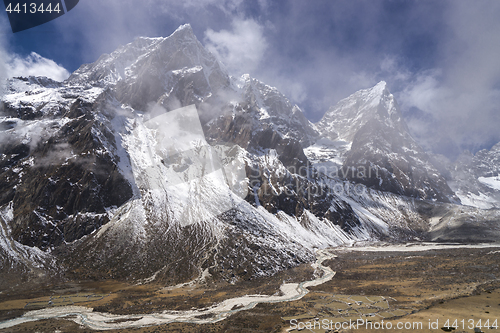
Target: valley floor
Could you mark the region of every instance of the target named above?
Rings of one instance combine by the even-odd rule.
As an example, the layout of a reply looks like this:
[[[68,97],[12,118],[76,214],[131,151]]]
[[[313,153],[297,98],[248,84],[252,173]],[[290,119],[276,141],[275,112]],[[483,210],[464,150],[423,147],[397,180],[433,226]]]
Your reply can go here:
[[[473,332],[480,320],[483,327],[488,320],[488,328],[482,327],[483,332],[496,332],[491,327],[500,322],[500,245],[481,246],[474,248],[447,246],[397,246],[331,249],[337,257],[323,263],[337,273],[331,281],[309,288],[310,292],[298,301],[259,304],[255,308],[237,313],[217,323],[200,325],[179,323],[115,331],[121,332],[295,332],[294,328],[305,328],[302,332],[325,332],[327,328],[335,330],[335,322],[363,320],[372,324],[391,323],[393,329],[371,328],[364,325],[338,330],[343,332],[441,332],[448,319],[451,326],[456,318],[458,328],[453,332]],[[184,310],[208,306],[228,298],[251,294],[274,294],[283,282],[297,282],[313,279],[311,265],[304,265],[273,277],[243,282],[233,285],[211,283],[181,289],[169,290],[152,285],[135,286],[110,282],[68,285],[63,288],[41,291],[36,294],[27,292],[14,295],[0,294],[0,321],[20,316],[26,311],[42,306],[53,307],[58,302],[62,305],[73,302],[77,305],[93,307],[95,311],[119,314],[134,314],[158,312],[164,309]],[[92,332],[87,328],[65,319],[52,319],[26,323],[2,330],[8,332],[36,331],[41,332]],[[396,329],[398,324],[414,325],[412,329]],[[323,324],[311,330],[316,320]]]

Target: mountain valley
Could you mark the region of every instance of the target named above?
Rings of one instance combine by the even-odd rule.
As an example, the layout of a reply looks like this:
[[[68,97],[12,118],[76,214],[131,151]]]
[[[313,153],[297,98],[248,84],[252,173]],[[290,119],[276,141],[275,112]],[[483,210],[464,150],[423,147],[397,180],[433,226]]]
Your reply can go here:
[[[140,304],[151,302],[143,311],[156,311],[178,303],[183,296],[195,297],[182,310],[208,306],[223,299],[254,293],[273,295],[284,280],[298,282],[317,278],[311,266],[319,250],[371,244],[430,242],[471,244],[499,242],[500,230],[500,143],[474,155],[466,151],[455,161],[425,151],[413,138],[395,98],[384,81],[349,96],[327,110],[322,119],[314,124],[284,94],[247,74],[240,77],[230,76],[223,64],[200,43],[189,25],[183,25],[166,38],[139,38],[90,64],[83,65],[62,83],[43,77],[10,77],[0,103],[0,298],[30,300],[54,292],[54,286],[79,285],[72,291],[115,295],[92,305],[104,312],[130,312],[120,305],[127,303],[135,312],[138,308],[123,290],[137,296]],[[3,307],[0,312],[3,321],[24,313],[24,309]],[[169,288],[180,287],[179,297],[158,296],[158,288]],[[488,272],[496,277],[477,284],[498,281],[497,272]]]

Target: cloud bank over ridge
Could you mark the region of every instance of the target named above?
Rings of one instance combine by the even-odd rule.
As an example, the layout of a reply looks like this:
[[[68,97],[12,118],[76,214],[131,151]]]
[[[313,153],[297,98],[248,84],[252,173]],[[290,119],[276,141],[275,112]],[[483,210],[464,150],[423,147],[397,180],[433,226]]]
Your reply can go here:
[[[111,52],[119,45],[130,42],[137,36],[167,36],[181,24],[190,23],[201,42],[223,61],[232,75],[248,73],[266,83],[276,87],[301,107],[312,121],[318,120],[329,107],[355,91],[372,86],[384,79],[400,103],[412,133],[425,148],[454,157],[463,149],[477,150],[500,141],[500,111],[500,63],[496,60],[500,51],[500,20],[500,2],[493,0],[474,2],[459,0],[445,0],[437,2],[358,1],[342,2],[319,0],[314,2],[257,0],[251,1],[233,0],[173,1],[147,0],[139,4],[131,0],[111,0],[104,2],[86,0],[69,14],[44,25],[51,33],[44,35],[41,27],[8,38],[23,61],[14,61],[15,67],[29,72],[51,70],[60,78],[67,74],[57,66],[73,71],[81,64],[95,61],[101,54]],[[29,60],[32,51],[55,62]],[[34,38],[46,38],[46,44],[38,42]]]

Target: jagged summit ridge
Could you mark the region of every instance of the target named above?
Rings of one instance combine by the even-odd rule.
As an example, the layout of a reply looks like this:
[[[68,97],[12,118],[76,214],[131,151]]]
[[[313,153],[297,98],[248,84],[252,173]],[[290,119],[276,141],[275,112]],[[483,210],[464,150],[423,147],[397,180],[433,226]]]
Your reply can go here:
[[[342,100],[331,108],[327,112],[317,125],[322,139],[306,150],[308,157],[318,166],[326,167],[329,173],[333,172],[337,175],[339,169],[352,170],[344,174],[352,181],[361,183],[377,189],[413,197],[443,201],[457,200],[443,177],[433,165],[425,152],[414,140],[411,136],[394,97],[390,92],[385,81],[381,81],[372,88],[361,90]],[[330,160],[335,162],[329,164],[323,160]]]
[[[389,91],[385,81],[381,81],[372,88],[361,90],[342,100],[328,110],[318,124],[323,135],[330,138],[352,142],[355,134],[362,126],[371,121],[382,121],[393,127],[405,127],[402,120],[402,116],[394,97]]]
[[[229,76],[223,67],[213,55],[205,49],[193,33],[191,26],[187,24],[180,27],[168,37],[148,38],[140,37],[130,43],[120,47],[110,54],[101,56],[96,62],[83,65],[70,76],[66,82],[72,85],[118,86],[119,93],[117,97],[123,102],[132,104],[137,108],[146,108],[146,102],[157,101],[163,96],[163,100],[167,99],[172,92],[176,93],[175,89],[186,90],[184,86],[176,87],[171,84],[178,78],[186,77],[185,81],[200,81],[195,84],[197,99],[202,100],[221,87],[229,85]],[[192,103],[194,96],[190,96]]]
[[[239,81],[230,77],[218,62],[197,40],[189,26],[183,26],[166,38],[139,38],[90,64],[81,66],[67,81],[55,87],[41,85],[33,80],[13,79],[12,84],[15,89],[1,101],[5,115],[0,124],[12,140],[2,147],[1,182],[5,189],[0,197],[0,211],[12,211],[5,218],[12,232],[7,237],[25,245],[45,250],[58,249],[65,267],[86,267],[87,277],[95,277],[105,273],[108,278],[158,278],[170,284],[198,276],[202,266],[211,268],[210,275],[237,280],[233,267],[238,267],[238,275],[247,278],[271,274],[313,258],[313,248],[340,244],[360,239],[371,239],[371,223],[362,224],[347,202],[326,193],[313,200],[302,196],[307,180],[297,173],[306,160],[301,145],[310,136],[316,135],[301,111],[276,89],[246,76]],[[194,104],[198,112],[206,141],[192,138],[194,147],[184,154],[169,154],[178,148],[159,144],[165,136],[160,132],[174,125],[169,121],[150,128],[148,120],[169,118],[170,112]],[[210,169],[193,164],[197,153],[202,161],[217,153],[220,157],[219,170],[189,183],[172,184],[173,180]],[[242,199],[231,195],[230,189],[242,187]],[[244,187],[239,179],[252,179],[252,183]],[[226,169],[243,171],[243,178]],[[230,206],[221,213],[217,209]]]
[[[428,230],[429,206],[442,211],[450,207],[435,201],[447,201],[451,195],[444,180],[408,133],[396,102],[385,82],[353,94],[332,107],[319,124],[310,124],[301,110],[276,89],[246,75],[233,79],[196,38],[190,26],[185,24],[168,37],[139,38],[91,64],[83,65],[63,84],[33,78],[11,79],[8,93],[1,102],[0,133],[10,139],[0,143],[0,265],[8,266],[3,253],[30,262],[25,247],[51,251],[43,261],[57,260],[68,273],[78,272],[76,278],[142,279],[173,284],[207,274],[230,281],[268,275],[313,259],[314,249],[382,237],[400,240],[425,239]],[[179,127],[195,133],[184,133],[189,149],[179,149]],[[337,169],[339,178],[321,172],[321,162]],[[358,173],[362,167],[372,171],[371,176]],[[201,120],[184,126],[184,118]],[[491,185],[497,179],[482,179]],[[19,246],[6,246],[18,241]],[[179,124],[172,120],[175,113]]]
[[[447,162],[445,166],[448,170],[452,179],[451,184],[452,189],[456,192],[462,203],[466,205],[484,209],[496,208],[500,208],[500,143],[498,143],[489,150],[484,149],[478,152],[474,155],[469,152],[465,152],[459,156],[455,163]]]

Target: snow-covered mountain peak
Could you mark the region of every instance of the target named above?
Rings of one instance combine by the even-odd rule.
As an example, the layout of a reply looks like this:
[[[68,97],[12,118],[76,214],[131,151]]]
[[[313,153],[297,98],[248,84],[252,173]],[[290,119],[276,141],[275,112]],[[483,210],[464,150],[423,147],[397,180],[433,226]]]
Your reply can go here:
[[[321,167],[330,174],[337,175],[340,168],[347,170],[361,170],[359,177],[352,172],[346,178],[381,190],[414,197],[444,201],[457,201],[445,180],[430,162],[427,155],[411,136],[394,97],[388,89],[385,80],[371,88],[361,90],[342,100],[330,109],[317,125],[322,140],[317,141],[314,145],[305,150],[306,155],[316,166]],[[365,170],[376,171],[366,177]]]
[[[491,148],[490,152],[493,152],[500,153],[500,142],[496,144]]]
[[[229,86],[230,82],[229,75],[213,54],[206,50],[196,37],[190,25],[186,24],[180,27],[167,37],[151,38],[139,37],[132,42],[118,48],[110,54],[101,56],[95,63],[83,65],[69,77],[66,83],[70,85],[109,87],[116,87],[118,101],[124,104],[128,104],[134,108],[145,111],[151,103],[159,103],[169,110],[178,108],[180,104],[186,105],[195,104],[202,102],[220,88]]]
[[[155,76],[163,83],[168,80],[172,71],[188,71],[193,68],[200,66],[206,71],[205,75],[207,79],[214,71],[220,71],[223,76],[227,75],[215,57],[203,47],[196,37],[190,25],[186,24],[181,26],[169,36],[153,38],[145,37],[138,37],[133,42],[119,47],[112,53],[101,56],[96,62],[83,65],[66,80],[70,84],[89,84],[102,86],[113,85],[125,80],[129,85],[131,80],[135,80],[149,76]]]
[[[479,151],[474,155],[468,151],[464,151],[454,163],[449,163],[448,167],[452,179],[451,186],[464,205],[472,206],[483,209],[500,208],[500,141],[489,150],[485,149]]]
[[[369,100],[375,103],[380,102],[384,95],[390,95],[390,94],[387,88],[387,84],[385,81],[381,81],[371,88],[359,91],[360,95]]]
[[[141,37],[90,64],[84,65],[63,83],[40,77],[15,78],[8,81],[7,92],[0,101],[0,184],[0,267],[12,267],[11,262],[27,269],[42,262],[69,272],[85,272],[84,278],[140,279],[171,284],[187,281],[206,272],[215,279],[234,281],[268,275],[313,259],[313,249],[381,237],[403,240],[425,234],[434,208],[443,215],[450,206],[431,201],[454,202],[453,193],[427,155],[410,136],[394,98],[383,81],[371,88],[358,91],[331,108],[318,125],[311,124],[300,109],[278,90],[246,74],[239,78],[230,77],[220,63],[197,39],[189,25],[183,25],[168,37],[149,38]],[[469,156],[462,169],[454,167],[456,182],[464,203],[488,208],[500,207],[500,147],[500,143],[490,151],[485,150]],[[6,271],[0,268],[0,290]],[[47,257],[41,250],[54,249]],[[6,272],[17,279],[18,271]],[[61,262],[53,265],[51,256]],[[443,225],[448,221],[437,216]]]
[[[401,113],[393,95],[389,91],[385,81],[381,81],[372,88],[361,90],[342,100],[328,110],[317,126],[321,129],[323,135],[331,139],[339,139],[348,142],[352,142],[355,134],[359,131],[360,128],[369,122],[378,121],[384,122],[391,127],[401,127],[406,130],[406,125],[402,125],[402,120]]]
[[[186,44],[187,43],[192,43],[202,47],[203,48],[200,43],[195,34],[190,24],[186,24],[179,26],[172,34],[167,37],[160,37],[161,41],[163,42],[167,40],[174,40],[177,42]]]
[[[383,80],[379,82],[372,88],[372,90],[374,89],[378,89],[382,90],[382,91],[386,89],[387,85],[386,81]]]
[[[360,90],[338,103],[340,104],[342,101],[355,100],[363,104],[376,106],[383,102],[385,98],[392,96],[387,87],[387,83],[385,81],[381,81],[374,86],[370,88]]]
[[[188,23],[181,25],[171,34],[171,36],[177,33],[179,33],[183,32],[188,33],[194,36],[194,34],[191,25]]]

